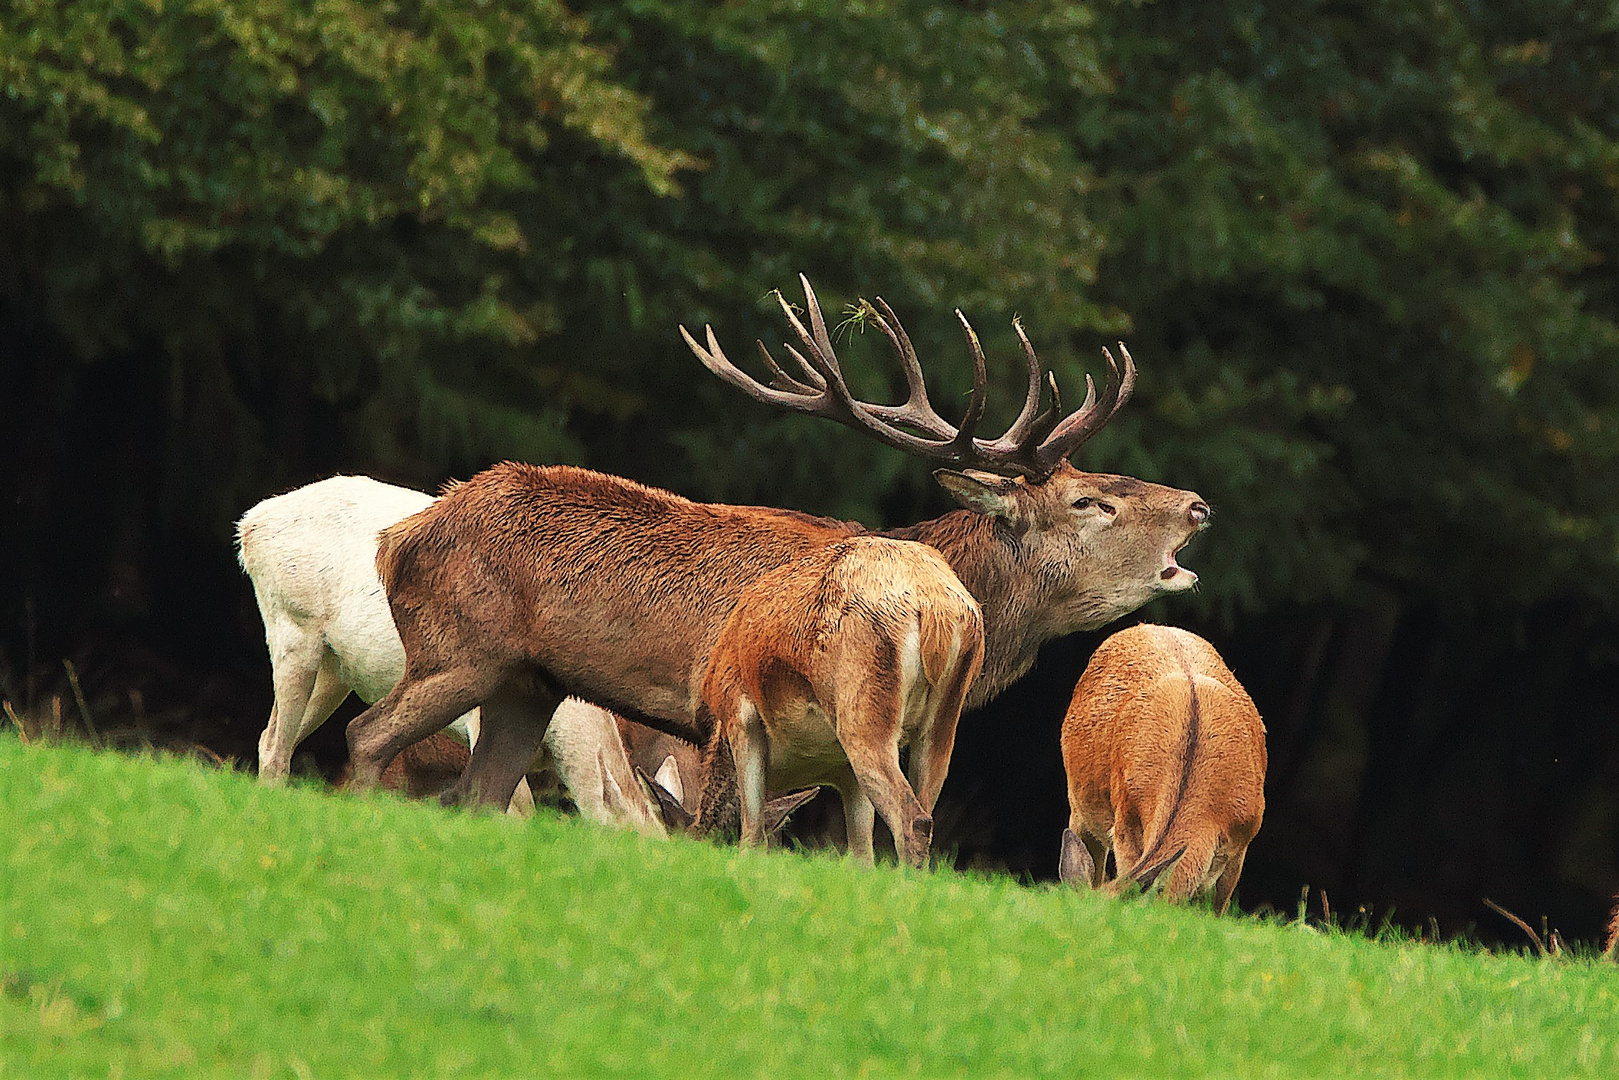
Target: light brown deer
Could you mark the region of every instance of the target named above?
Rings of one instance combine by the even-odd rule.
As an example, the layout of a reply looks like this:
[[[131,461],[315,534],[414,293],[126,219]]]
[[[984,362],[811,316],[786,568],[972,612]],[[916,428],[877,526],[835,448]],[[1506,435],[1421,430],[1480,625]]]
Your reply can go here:
[[[983,630],[980,608],[936,550],[918,543],[875,537],[855,537],[830,544],[765,574],[743,591],[722,629],[709,663],[701,700],[716,724],[715,739],[728,742],[740,791],[742,843],[752,846],[764,843],[760,818],[766,792],[817,783],[832,785],[842,795],[850,853],[869,865],[873,860],[873,810],[881,814],[892,833],[900,860],[916,867],[926,863],[932,832],[931,814],[945,779],[961,709],[982,662]],[[902,742],[911,745],[911,780],[908,786],[898,758]]]
[[[858,525],[773,509],[699,503],[624,479],[573,467],[505,463],[481,472],[383,534],[377,563],[408,658],[403,680],[347,729],[358,784],[374,783],[394,755],[475,704],[483,704],[482,733],[460,793],[494,805],[508,797],[544,733],[546,719],[563,695],[574,694],[691,742],[706,743],[713,724],[697,708],[707,657],[741,590],[775,567],[864,530]],[[790,348],[804,379],[788,376],[773,362],[775,388],[759,385],[728,362],[709,329],[707,349],[685,336],[705,365],[761,402],[839,420],[894,446],[959,468],[934,474],[966,508],[889,534],[937,548],[982,607],[986,642],[982,674],[968,694],[969,708],[990,699],[1031,667],[1041,642],[1073,631],[1101,626],[1159,595],[1191,588],[1197,575],[1179,566],[1174,556],[1206,522],[1210,508],[1194,493],[1118,476],[1080,472],[1065,458],[1108,420],[1129,395],[1135,372],[1126,351],[1122,372],[1107,353],[1111,376],[1100,398],[1088,379],[1085,404],[1064,418],[1058,406],[1041,413],[1042,369],[1022,330],[1029,382],[1023,409],[1006,433],[992,441],[973,435],[985,402],[985,360],[971,327],[961,320],[975,364],[974,391],[961,427],[948,425],[929,404],[916,352],[886,304],[872,319],[900,358],[910,394],[904,406],[860,403],[848,391],[813,290],[804,280],[809,327],[777,295],[802,348]]]
[[[1619,896],[1616,896],[1613,910],[1610,917],[1603,957],[1612,960],[1619,960]]]
[[[1263,821],[1266,757],[1264,726],[1252,701],[1209,642],[1182,629],[1144,624],[1115,633],[1098,647],[1077,685],[1062,727],[1062,749],[1069,787],[1070,823],[1064,834],[1059,874],[1065,881],[1103,885],[1108,847],[1113,849],[1119,884],[1134,880],[1146,887],[1173,864],[1165,895],[1181,901],[1213,885],[1215,910],[1224,911],[1241,874],[1246,850]]]

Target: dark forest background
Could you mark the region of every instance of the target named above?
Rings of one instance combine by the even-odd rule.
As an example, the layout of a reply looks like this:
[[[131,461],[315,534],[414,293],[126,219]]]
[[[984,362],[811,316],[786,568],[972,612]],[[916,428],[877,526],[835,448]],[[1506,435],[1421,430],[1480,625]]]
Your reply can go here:
[[[947,508],[925,465],[826,422],[773,415],[702,371],[675,329],[713,323],[735,357],[785,334],[768,292],[809,274],[828,310],[880,293],[907,323],[941,402],[966,391],[971,366],[951,309],[972,318],[993,360],[990,429],[1021,402],[1016,314],[1074,402],[1104,343],[1124,338],[1141,368],[1136,397],[1076,463],[1197,489],[1215,506],[1214,526],[1184,554],[1204,582],[1198,594],[1141,612],[1210,636],[1251,690],[1270,728],[1269,810],[1240,891],[1243,907],[1295,908],[1302,888],[1404,923],[1515,936],[1481,896],[1589,940],[1619,885],[1619,276],[1619,19],[1611,5],[1556,0],[942,4],[802,0],[716,4],[264,0],[260,4],[0,1],[0,694],[24,717],[79,721],[74,675],[99,728],[203,745],[248,764],[270,704],[268,663],[249,585],[233,562],[232,521],[259,498],[341,471],[430,489],[501,459],[583,463],[705,499],[765,503],[891,526]],[[1052,644],[1031,677],[964,725],[940,822],[961,863],[1051,877],[1065,808],[1056,730],[1069,692],[1099,634]],[[851,330],[839,350],[868,398],[901,388],[882,343]],[[335,768],[343,736],[334,722],[312,744],[314,764]]]

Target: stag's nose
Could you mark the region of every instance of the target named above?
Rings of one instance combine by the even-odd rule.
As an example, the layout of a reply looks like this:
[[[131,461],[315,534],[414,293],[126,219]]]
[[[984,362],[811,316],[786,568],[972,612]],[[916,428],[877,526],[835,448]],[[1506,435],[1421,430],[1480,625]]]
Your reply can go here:
[[[1211,511],[1207,503],[1197,499],[1189,506],[1187,513],[1189,519],[1194,526],[1201,527],[1207,522]]]

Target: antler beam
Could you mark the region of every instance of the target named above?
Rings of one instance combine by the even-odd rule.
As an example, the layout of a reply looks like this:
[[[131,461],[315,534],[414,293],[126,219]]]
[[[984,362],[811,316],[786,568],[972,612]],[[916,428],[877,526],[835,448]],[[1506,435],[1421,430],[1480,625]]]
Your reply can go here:
[[[986,399],[986,362],[978,337],[962,312],[956,311],[975,365],[972,395],[960,426],[951,426],[931,405],[915,348],[893,311],[880,297],[867,309],[894,350],[907,385],[907,401],[897,405],[866,403],[854,398],[846,384],[813,288],[801,274],[809,323],[808,328],[778,290],[775,295],[802,348],[785,345],[804,376],[802,380],[787,373],[760,341],[757,346],[771,374],[771,385],[761,384],[732,363],[723,353],[711,326],[706,327],[706,349],[681,325],[681,335],[696,356],[712,372],[762,404],[829,418],[871,435],[885,444],[942,463],[1040,479],[1050,475],[1068,455],[1106,424],[1131,395],[1135,380],[1134,362],[1121,342],[1122,367],[1104,347],[1109,376],[1100,398],[1089,374],[1086,378],[1087,393],[1081,407],[1062,419],[1055,377],[1043,372],[1035,351],[1018,320],[1013,322],[1025,355],[1029,386],[1020,413],[1004,434],[993,440],[975,437]],[[1044,382],[1052,389],[1052,408],[1039,412]]]

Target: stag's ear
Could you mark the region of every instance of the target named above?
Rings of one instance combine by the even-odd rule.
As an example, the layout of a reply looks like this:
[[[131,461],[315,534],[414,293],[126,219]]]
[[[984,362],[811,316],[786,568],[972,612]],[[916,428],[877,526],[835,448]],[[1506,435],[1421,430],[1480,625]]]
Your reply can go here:
[[[1059,863],[1059,878],[1063,883],[1076,887],[1091,887],[1094,875],[1094,862],[1087,848],[1072,829],[1065,829],[1063,833]]]
[[[986,515],[1011,519],[1016,514],[1018,485],[1016,479],[978,470],[957,470],[937,469],[933,474],[937,481],[964,507]]]

